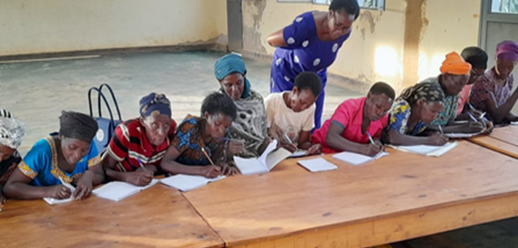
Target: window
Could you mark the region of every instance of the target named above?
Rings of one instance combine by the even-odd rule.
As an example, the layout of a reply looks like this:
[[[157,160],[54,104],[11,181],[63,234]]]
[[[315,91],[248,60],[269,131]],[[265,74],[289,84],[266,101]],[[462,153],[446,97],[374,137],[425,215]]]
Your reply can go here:
[[[518,0],[492,0],[491,5],[491,12],[494,13],[514,14],[518,14]]]
[[[358,2],[361,8],[371,9],[375,9],[384,10],[385,8],[385,0],[358,0]],[[326,5],[330,4],[333,0],[276,0],[279,2],[311,2],[317,4],[326,4]],[[511,1],[518,1],[518,0],[508,0]]]

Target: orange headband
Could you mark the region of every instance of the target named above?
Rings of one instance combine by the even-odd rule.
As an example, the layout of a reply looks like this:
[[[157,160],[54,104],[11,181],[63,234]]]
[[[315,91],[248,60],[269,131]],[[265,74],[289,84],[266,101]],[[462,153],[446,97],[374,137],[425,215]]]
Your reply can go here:
[[[465,75],[469,74],[471,69],[471,65],[463,60],[463,59],[459,54],[455,52],[452,52],[448,54],[447,53],[446,58],[443,62],[441,67],[440,70],[442,74],[447,74],[445,73],[456,75]]]

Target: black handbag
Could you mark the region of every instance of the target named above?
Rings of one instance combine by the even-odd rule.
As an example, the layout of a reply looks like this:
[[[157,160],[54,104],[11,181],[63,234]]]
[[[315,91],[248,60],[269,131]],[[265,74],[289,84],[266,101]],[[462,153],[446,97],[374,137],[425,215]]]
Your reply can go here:
[[[114,134],[115,129],[122,121],[122,120],[118,104],[112,89],[108,84],[101,84],[99,88],[95,87],[90,88],[88,92],[88,100],[89,104],[90,116],[96,120],[99,128],[95,136],[93,141],[95,142],[97,149],[99,153],[103,152],[108,145],[110,141]],[[114,106],[117,111],[118,116],[118,120],[114,119],[111,107],[102,91],[105,86],[108,89],[111,95]],[[94,116],[93,112],[91,95],[92,91],[96,91],[98,94],[98,117]],[[101,99],[102,99],[107,110],[109,114],[109,118],[104,117],[102,116]]]

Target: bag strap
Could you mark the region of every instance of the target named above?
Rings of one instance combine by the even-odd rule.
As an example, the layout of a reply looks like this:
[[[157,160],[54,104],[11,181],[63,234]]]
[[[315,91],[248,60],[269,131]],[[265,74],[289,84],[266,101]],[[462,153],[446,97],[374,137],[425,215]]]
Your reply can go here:
[[[112,112],[107,100],[103,93],[98,89],[100,88],[93,87],[89,89],[88,94],[89,107],[90,115],[93,119],[94,118],[93,113],[92,103],[91,99],[91,95],[92,91],[96,91],[98,92],[98,96],[99,100],[102,96],[102,98],[104,101],[105,105],[108,110],[110,117],[111,122],[113,123],[114,121]],[[99,102],[98,107],[99,107],[98,111],[99,117],[102,117],[102,112],[101,110],[100,99]]]
[[[109,91],[111,95],[112,99],[113,102],[118,115],[119,121],[122,121],[121,114],[119,108],[118,103],[115,96],[113,91],[111,87],[106,83],[102,83],[99,88],[99,92],[103,92],[102,91],[105,86]],[[98,101],[98,105],[102,104],[101,103],[100,95],[99,94]]]

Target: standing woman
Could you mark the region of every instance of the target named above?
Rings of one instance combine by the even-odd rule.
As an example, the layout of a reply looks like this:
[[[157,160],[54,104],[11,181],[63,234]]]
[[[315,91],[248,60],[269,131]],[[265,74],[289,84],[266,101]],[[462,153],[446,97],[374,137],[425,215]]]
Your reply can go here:
[[[360,8],[356,0],[333,0],[330,5],[328,12],[316,11],[306,12],[298,16],[291,25],[285,27],[270,35],[267,40],[270,45],[277,48],[274,54],[271,69],[271,73],[270,92],[276,92],[291,91],[296,76],[302,72],[307,71],[311,71],[317,73],[320,77],[322,81],[323,89],[316,102],[315,121],[315,128],[321,127],[321,118],[323,110],[325,91],[325,87],[327,80],[327,68],[333,63],[336,58],[337,53],[344,41],[348,39],[350,35],[353,23],[359,15]]]

